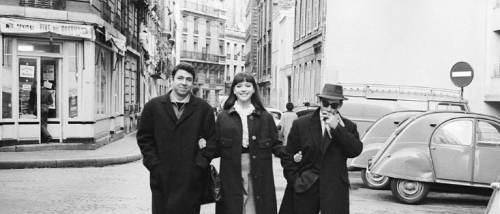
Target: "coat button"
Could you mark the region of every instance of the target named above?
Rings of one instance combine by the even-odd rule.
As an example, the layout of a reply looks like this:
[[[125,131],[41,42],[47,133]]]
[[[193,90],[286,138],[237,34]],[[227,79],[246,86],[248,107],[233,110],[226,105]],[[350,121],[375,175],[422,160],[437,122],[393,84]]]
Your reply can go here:
[[[254,159],[256,159],[256,156],[251,157]]]
[[[266,146],[269,146],[270,144],[271,143],[266,143]]]
[[[256,140],[256,137],[254,136],[252,136],[252,140]]]
[[[260,199],[260,196],[256,196],[256,199]]]
[[[250,116],[249,119],[252,120],[253,120],[253,116]]]

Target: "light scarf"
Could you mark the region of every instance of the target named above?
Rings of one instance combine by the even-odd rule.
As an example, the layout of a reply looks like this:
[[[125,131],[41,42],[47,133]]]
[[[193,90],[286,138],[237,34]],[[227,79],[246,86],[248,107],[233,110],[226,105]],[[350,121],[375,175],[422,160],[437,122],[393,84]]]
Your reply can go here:
[[[243,109],[238,103],[237,100],[234,105],[235,110],[239,115],[241,119],[242,123],[243,130],[243,134],[242,139],[243,137],[242,145],[244,148],[248,148],[249,142],[249,134],[248,129],[247,116],[251,114],[255,109],[255,107],[251,103],[247,109]]]

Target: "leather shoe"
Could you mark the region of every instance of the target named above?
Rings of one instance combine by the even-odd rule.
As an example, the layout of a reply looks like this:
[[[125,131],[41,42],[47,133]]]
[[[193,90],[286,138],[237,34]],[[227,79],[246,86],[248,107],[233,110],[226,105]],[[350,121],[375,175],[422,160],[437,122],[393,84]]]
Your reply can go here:
[[[44,143],[50,143],[50,142],[52,139],[52,137],[50,136],[48,137],[47,137]]]

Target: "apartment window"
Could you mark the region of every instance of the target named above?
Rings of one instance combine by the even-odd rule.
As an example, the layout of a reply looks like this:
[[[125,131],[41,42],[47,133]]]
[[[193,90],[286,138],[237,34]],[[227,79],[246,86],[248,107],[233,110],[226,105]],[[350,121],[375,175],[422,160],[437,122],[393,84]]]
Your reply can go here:
[[[311,21],[312,15],[312,0],[307,0],[307,7],[306,5],[307,10],[306,17],[307,15],[306,22],[306,31],[309,33],[311,30],[311,25],[312,19]]]
[[[235,64],[233,72],[233,76],[235,76],[237,72],[237,67]]]
[[[226,43],[228,44],[225,46],[227,46],[226,51],[227,49],[227,59],[229,60],[231,56],[230,55],[230,50],[229,52],[230,48],[230,43]]]
[[[298,0],[296,1],[295,14],[295,40],[298,40],[300,37],[300,20],[301,22],[300,15],[301,8],[300,5],[301,5],[300,2],[302,1]]]
[[[238,58],[237,48],[237,44],[234,44],[234,49],[233,50],[234,56],[234,60],[237,60]]]
[[[224,35],[224,23],[222,22],[220,23],[219,32],[219,36],[223,37]]]
[[[313,0],[314,2],[314,7],[312,15],[313,17],[313,24],[314,30],[318,29],[319,15],[320,14],[319,9],[319,1],[321,0]]]
[[[182,37],[183,42],[182,45],[182,50],[186,51],[187,49],[187,37],[188,36],[184,35]]]
[[[222,56],[224,55],[223,43],[220,43],[219,46],[219,55]]]
[[[244,66],[241,66],[241,72],[244,72]]]
[[[193,43],[193,50],[194,52],[198,52],[198,43],[199,42],[195,41]]]
[[[211,20],[207,20],[206,23],[206,36],[211,36],[210,21]]]
[[[245,51],[245,45],[242,45],[241,50],[241,51],[244,55]]]
[[[301,37],[305,35],[305,29],[306,17],[305,13],[306,15],[306,1],[308,0],[302,0],[301,9],[301,20],[300,33]]]
[[[183,18],[183,32],[187,32],[187,16],[184,15]]]
[[[206,83],[210,83],[210,72],[208,69],[205,74],[206,74],[205,77],[205,81]]]
[[[194,17],[194,34],[198,34],[198,18],[196,17]]]

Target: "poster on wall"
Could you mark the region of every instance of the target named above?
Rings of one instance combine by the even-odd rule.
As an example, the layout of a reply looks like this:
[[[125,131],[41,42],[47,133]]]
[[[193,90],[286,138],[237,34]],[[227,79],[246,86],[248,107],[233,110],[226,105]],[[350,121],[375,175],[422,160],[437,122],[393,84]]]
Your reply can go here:
[[[49,109],[56,109],[55,105],[56,101],[55,95],[56,91],[57,90],[48,90],[51,94],[53,102],[53,103],[49,105]]]
[[[34,66],[24,65],[20,65],[20,77],[29,78],[35,78],[35,68]]]
[[[43,64],[42,69],[43,80],[47,80],[52,81],[54,80],[54,65],[44,65]]]
[[[69,99],[69,117],[72,118],[76,118],[78,116],[77,103],[77,96],[70,96]]]

